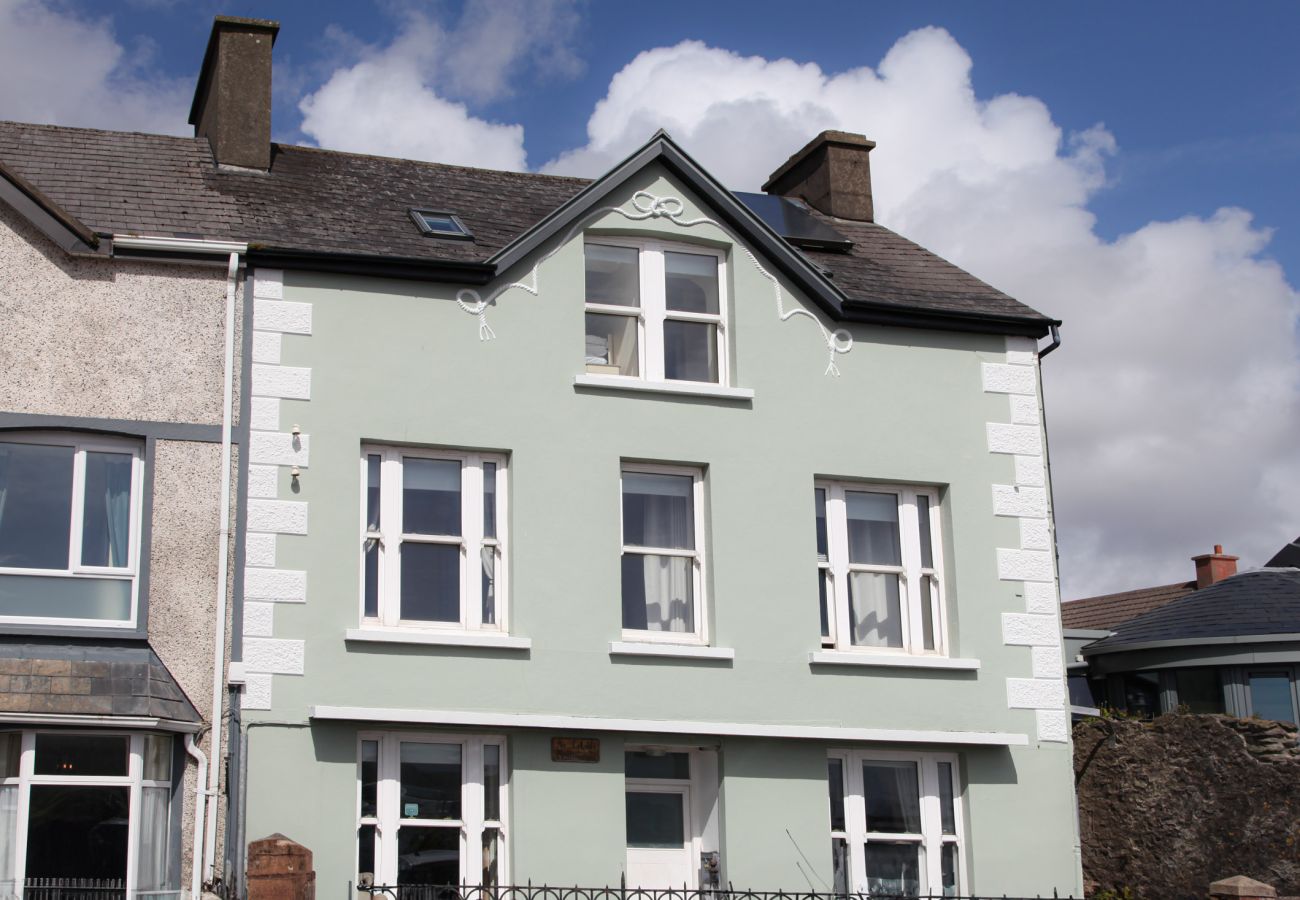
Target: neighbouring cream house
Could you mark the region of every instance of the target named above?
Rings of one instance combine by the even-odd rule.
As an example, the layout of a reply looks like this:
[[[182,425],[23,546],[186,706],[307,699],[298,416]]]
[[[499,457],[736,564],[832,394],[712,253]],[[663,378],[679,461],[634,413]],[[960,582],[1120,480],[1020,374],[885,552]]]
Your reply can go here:
[[[1081,884],[1038,365],[1059,324],[874,222],[869,140],[827,131],[782,163],[791,148],[773,148],[774,173],[761,194],[731,193],[662,132],[594,181],[345,154],[269,142],[272,23],[220,18],[215,25],[195,100],[194,139],[0,124],[0,161],[95,231],[237,243],[246,308],[237,375],[238,515],[229,687],[234,690],[227,881],[239,891],[247,842],[280,832],[313,851],[318,892],[377,886],[612,885],[924,895],[1080,893]],[[198,361],[173,378],[179,391],[208,384]],[[215,493],[217,475],[188,469],[187,487]],[[167,349],[198,352],[188,333]],[[166,398],[188,414],[213,407]],[[203,275],[220,294],[226,270]]]

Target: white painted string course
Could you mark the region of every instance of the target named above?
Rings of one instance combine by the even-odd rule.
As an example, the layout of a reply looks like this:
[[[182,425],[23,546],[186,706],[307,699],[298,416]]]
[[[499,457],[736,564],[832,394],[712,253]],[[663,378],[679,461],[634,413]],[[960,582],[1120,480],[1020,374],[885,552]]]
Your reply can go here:
[[[727,235],[749,260],[757,271],[772,284],[779,320],[783,322],[797,316],[807,317],[818,327],[827,349],[828,361],[824,375],[840,376],[840,372],[835,362],[836,355],[849,353],[854,344],[852,335],[845,329],[828,330],[816,315],[801,307],[786,310],[782,288],[778,280],[764,268],[755,255],[726,226],[707,216],[684,220],[685,205],[681,199],[673,196],[659,196],[640,190],[631,197],[632,210],[612,206],[596,209],[579,221],[552,250],[540,257],[524,278],[497,287],[484,297],[474,288],[464,288],[457,293],[456,302],[463,311],[478,318],[480,342],[497,337],[487,320],[487,310],[503,294],[515,288],[539,296],[538,278],[541,266],[571,241],[573,237],[591,221],[606,214],[618,214],[631,221],[663,219],[681,228],[691,228],[701,225],[712,225]]]

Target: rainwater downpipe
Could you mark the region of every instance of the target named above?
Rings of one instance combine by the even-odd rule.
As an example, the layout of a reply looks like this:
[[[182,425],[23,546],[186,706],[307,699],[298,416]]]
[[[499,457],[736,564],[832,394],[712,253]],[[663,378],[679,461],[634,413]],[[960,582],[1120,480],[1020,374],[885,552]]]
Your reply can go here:
[[[184,734],[185,751],[196,761],[197,767],[194,830],[194,840],[192,854],[190,900],[200,900],[202,889],[200,858],[200,847],[204,826],[207,791],[205,785],[208,769],[207,757],[197,745],[193,734]]]

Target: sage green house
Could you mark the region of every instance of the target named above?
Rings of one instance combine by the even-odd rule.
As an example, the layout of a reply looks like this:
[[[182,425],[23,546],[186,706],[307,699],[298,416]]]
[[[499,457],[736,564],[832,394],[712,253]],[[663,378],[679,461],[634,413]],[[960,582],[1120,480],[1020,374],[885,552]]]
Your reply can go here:
[[[827,132],[779,169],[764,195],[730,194],[662,134],[596,182],[280,149],[279,164],[313,170],[322,193],[390,189],[339,229],[361,247],[407,230],[390,254],[262,254],[249,279],[254,306],[241,653],[245,842],[279,832],[312,849],[319,892],[346,891],[348,883],[598,885],[926,894],[1077,894],[1081,891],[1038,372],[1038,344],[1057,324],[871,221],[869,141]]]

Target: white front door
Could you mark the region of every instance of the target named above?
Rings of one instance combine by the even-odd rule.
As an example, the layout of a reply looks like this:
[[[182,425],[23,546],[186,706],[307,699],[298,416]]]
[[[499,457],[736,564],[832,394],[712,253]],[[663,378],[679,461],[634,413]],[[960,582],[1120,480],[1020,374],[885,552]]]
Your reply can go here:
[[[694,843],[691,826],[691,801],[689,785],[630,779],[626,782],[627,856],[626,880],[629,888],[658,889],[696,887],[697,867],[693,858]]]

